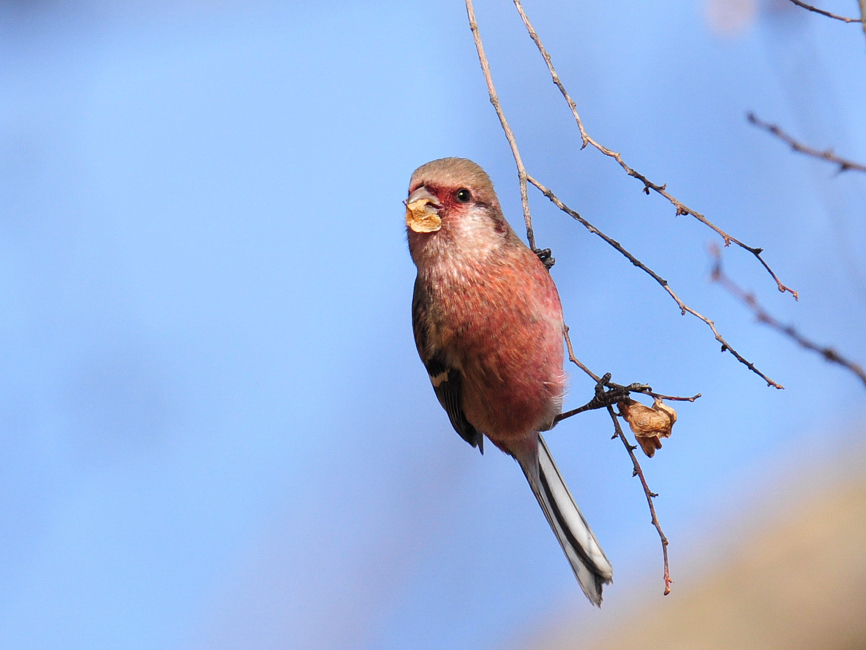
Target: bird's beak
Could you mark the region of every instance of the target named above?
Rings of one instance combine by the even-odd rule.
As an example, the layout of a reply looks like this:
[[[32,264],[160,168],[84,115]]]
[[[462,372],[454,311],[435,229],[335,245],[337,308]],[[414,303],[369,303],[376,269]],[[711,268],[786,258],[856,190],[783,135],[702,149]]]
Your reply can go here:
[[[441,206],[434,196],[422,185],[413,192],[406,201],[406,224],[411,230],[421,233],[437,232],[441,227],[441,219],[438,212]]]

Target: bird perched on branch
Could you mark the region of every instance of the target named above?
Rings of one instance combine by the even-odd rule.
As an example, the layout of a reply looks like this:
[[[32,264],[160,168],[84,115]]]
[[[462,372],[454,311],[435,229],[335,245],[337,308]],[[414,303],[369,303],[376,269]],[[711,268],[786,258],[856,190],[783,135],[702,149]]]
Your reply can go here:
[[[601,605],[603,585],[612,581],[612,568],[576,505],[540,433],[551,428],[561,410],[564,389],[562,312],[557,289],[542,261],[517,237],[504,217],[490,178],[478,165],[466,159],[446,158],[427,163],[412,173],[406,215],[409,250],[417,269],[412,309],[415,342],[438,399],[460,437],[483,453],[484,435],[501,450],[517,459],[586,596],[594,605]]]

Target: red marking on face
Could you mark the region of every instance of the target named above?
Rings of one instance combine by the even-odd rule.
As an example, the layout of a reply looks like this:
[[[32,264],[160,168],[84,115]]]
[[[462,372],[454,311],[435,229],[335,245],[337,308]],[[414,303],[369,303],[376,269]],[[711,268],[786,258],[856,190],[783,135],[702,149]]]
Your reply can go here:
[[[410,194],[423,185],[429,193],[433,195],[442,206],[440,211],[443,215],[458,214],[465,212],[468,207],[472,205],[473,201],[465,202],[459,201],[456,196],[457,192],[461,189],[467,189],[462,186],[456,187],[447,187],[424,183],[418,183],[410,187]]]

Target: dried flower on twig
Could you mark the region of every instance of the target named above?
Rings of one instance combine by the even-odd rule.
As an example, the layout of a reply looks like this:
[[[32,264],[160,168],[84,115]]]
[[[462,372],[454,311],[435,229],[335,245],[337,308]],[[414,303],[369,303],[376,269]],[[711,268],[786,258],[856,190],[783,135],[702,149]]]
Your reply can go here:
[[[656,398],[652,407],[648,407],[637,401],[628,398],[618,403],[619,415],[627,421],[636,439],[646,456],[653,457],[656,450],[662,447],[661,439],[670,437],[673,426],[677,419],[676,411],[661,400]]]

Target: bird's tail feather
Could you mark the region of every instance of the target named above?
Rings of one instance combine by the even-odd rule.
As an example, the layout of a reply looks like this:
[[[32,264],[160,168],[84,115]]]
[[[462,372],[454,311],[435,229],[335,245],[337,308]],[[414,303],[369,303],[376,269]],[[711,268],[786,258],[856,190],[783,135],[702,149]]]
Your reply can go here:
[[[612,568],[604,553],[564,482],[542,436],[538,434],[538,458],[530,461],[518,460],[531,487],[550,525],[565,553],[582,589],[590,601],[597,606],[601,605],[603,585],[612,582]]]

